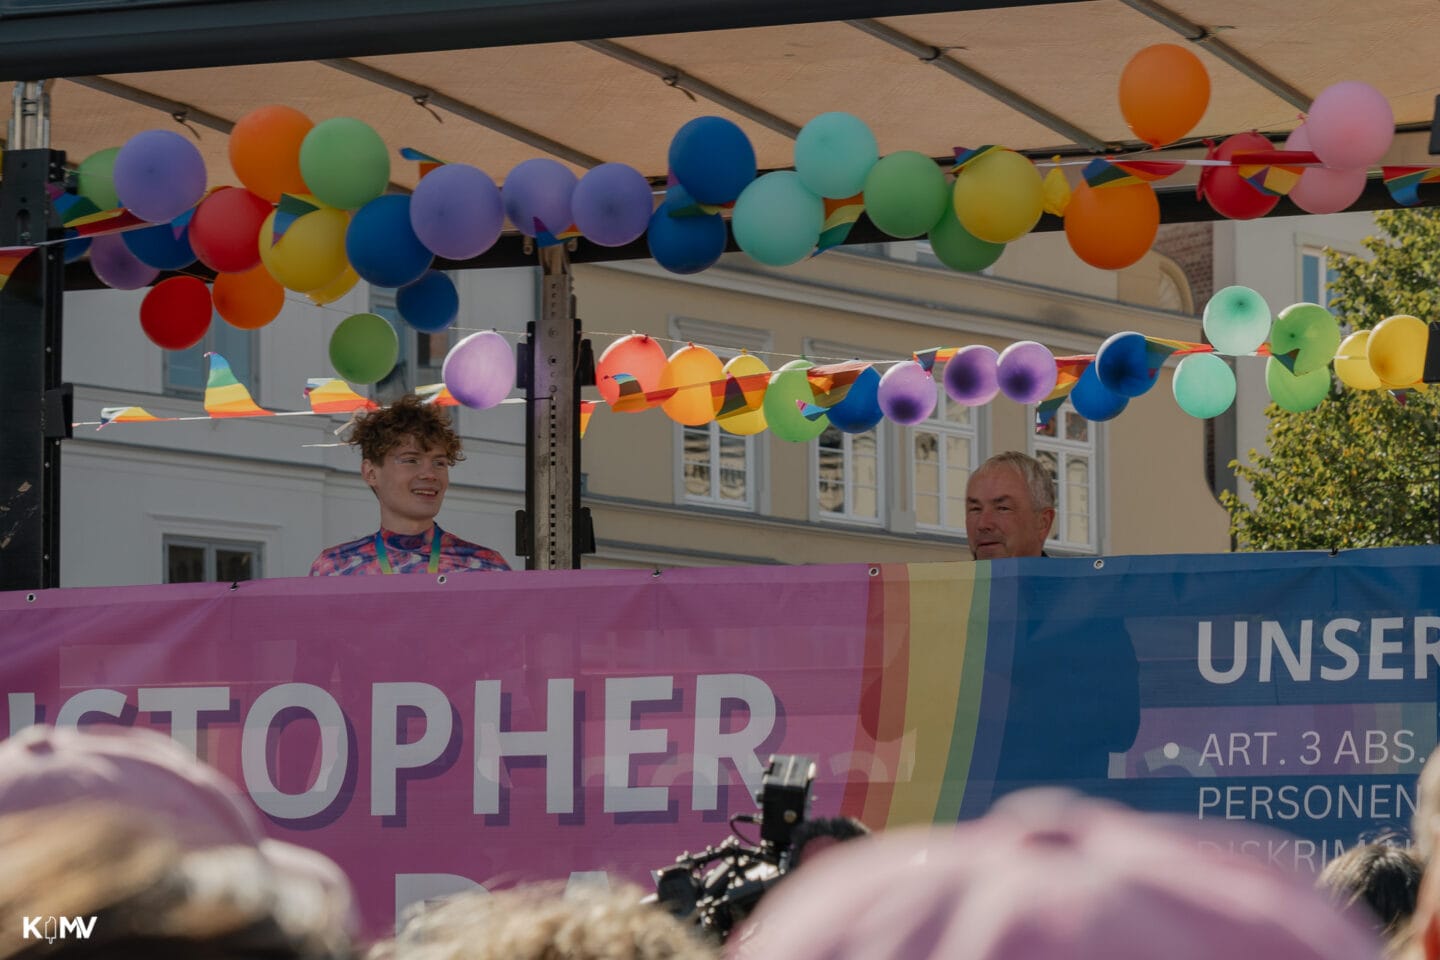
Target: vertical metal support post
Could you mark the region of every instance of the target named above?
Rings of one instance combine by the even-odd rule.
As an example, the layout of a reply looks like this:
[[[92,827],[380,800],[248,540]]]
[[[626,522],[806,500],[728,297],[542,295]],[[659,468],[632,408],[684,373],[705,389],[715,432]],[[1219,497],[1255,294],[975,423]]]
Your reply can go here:
[[[528,569],[571,569],[580,567],[577,531],[580,467],[578,400],[580,329],[576,317],[569,258],[563,243],[539,249],[542,278],[541,309],[538,321],[531,325],[528,354],[529,368],[526,449],[526,508],[520,532]]]
[[[23,260],[0,292],[0,438],[0,590],[50,588],[60,585],[60,443],[70,432],[72,408],[70,388],[61,382],[62,309],[64,286],[64,252],[59,244],[37,248]],[[64,180],[64,154],[48,148],[48,94],[42,82],[17,83],[8,144],[0,171],[0,247],[27,247],[63,235],[52,209],[46,186]]]

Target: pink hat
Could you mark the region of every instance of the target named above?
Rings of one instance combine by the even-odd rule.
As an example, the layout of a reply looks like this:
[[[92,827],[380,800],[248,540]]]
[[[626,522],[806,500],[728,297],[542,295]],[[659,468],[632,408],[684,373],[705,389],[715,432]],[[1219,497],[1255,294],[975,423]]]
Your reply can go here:
[[[1284,841],[1286,837],[1248,828],[1229,829],[1136,813],[1122,807],[1059,790],[1037,790],[1006,797],[987,817],[949,829],[903,829],[842,845],[782,882],[761,904],[753,923],[732,945],[732,956],[794,960],[1222,960],[1254,957],[1269,960],[1374,960],[1382,954],[1377,940],[1311,890],[1310,879],[1281,873],[1250,857],[1230,851],[1245,841]]]

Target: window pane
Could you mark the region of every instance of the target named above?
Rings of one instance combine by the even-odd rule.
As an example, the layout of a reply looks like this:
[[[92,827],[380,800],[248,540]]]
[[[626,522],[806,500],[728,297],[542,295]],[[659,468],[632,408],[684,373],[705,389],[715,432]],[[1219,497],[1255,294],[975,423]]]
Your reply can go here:
[[[878,491],[873,487],[861,487],[857,486],[854,490],[854,503],[852,511],[855,516],[867,518],[878,518]]]
[[[1054,451],[1046,450],[1035,450],[1035,459],[1045,468],[1053,483],[1057,482],[1058,475],[1057,462],[1057,455]]]
[[[207,348],[206,343],[202,342],[185,351],[165,351],[165,376],[167,389],[199,394],[204,391],[207,362],[203,355]]]
[[[968,475],[972,456],[972,441],[970,437],[950,435],[946,440],[946,466],[951,471],[960,470]]]
[[[727,501],[744,502],[748,500],[747,491],[747,443],[743,437],[722,434],[719,438],[720,442],[720,498]]]
[[[940,515],[940,499],[933,495],[917,493],[915,500],[916,520],[918,524],[927,525],[938,525],[942,522]]]
[[[1066,460],[1066,483],[1088,487],[1089,481],[1089,457],[1073,455]]]
[[[200,546],[169,544],[166,548],[167,573],[166,583],[178,583],[201,582],[205,581],[205,548]]]
[[[217,317],[212,322],[211,330],[212,349],[226,359],[238,381],[253,391],[256,385],[254,381],[254,335],[253,331],[238,329]]]
[[[915,455],[916,464],[925,463],[938,463],[938,456],[939,438],[937,434],[926,432],[916,431],[914,435]]]
[[[946,421],[954,424],[967,426],[972,423],[973,413],[973,408],[950,400],[943,394],[940,401],[943,405],[943,416]]]
[[[1068,518],[1066,525],[1066,538],[1068,542],[1079,544],[1086,544],[1090,543],[1089,524],[1089,517],[1082,515],[1073,515]]]
[[[845,464],[844,451],[844,434],[832,426],[827,428],[818,439],[817,497],[819,508],[823,512],[844,513]]]
[[[683,431],[683,477],[686,496],[706,498],[712,497],[711,484],[710,439],[709,431],[688,428]]]
[[[1057,434],[1057,421],[1058,417],[1052,417],[1048,423],[1036,427],[1035,436],[1042,437],[1054,438]]]
[[[1302,256],[1302,285],[1301,294],[1303,302],[1321,303],[1320,280],[1320,259],[1315,253],[1305,252]]]
[[[256,575],[257,558],[252,551],[221,548],[216,548],[215,554],[216,564],[216,582],[232,582],[255,579]]]
[[[1073,411],[1066,411],[1064,415],[1066,420],[1066,439],[1079,442],[1088,442],[1088,421]]]

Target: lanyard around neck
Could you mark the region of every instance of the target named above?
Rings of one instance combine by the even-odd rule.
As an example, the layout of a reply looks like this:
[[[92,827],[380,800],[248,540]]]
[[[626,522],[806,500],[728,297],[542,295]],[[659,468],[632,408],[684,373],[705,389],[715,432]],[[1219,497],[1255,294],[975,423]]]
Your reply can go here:
[[[430,556],[428,566],[428,572],[432,574],[438,573],[439,568],[441,536],[438,524],[432,524]],[[381,531],[377,531],[375,538],[377,557],[383,574],[392,574],[396,573],[390,562],[385,542]]]

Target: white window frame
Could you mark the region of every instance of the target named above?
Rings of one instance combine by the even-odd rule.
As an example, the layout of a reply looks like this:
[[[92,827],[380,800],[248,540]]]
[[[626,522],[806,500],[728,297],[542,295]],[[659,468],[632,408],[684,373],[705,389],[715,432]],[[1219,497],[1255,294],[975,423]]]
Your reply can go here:
[[[946,405],[955,403],[940,389],[936,409],[930,418],[912,426],[908,431],[906,454],[910,475],[910,505],[915,514],[917,531],[945,535],[964,536],[966,528],[964,490],[960,491],[959,514],[952,519],[945,514],[950,492],[946,489],[948,473],[946,437],[961,436],[971,440],[970,462],[967,466],[967,479],[983,461],[988,429],[988,405],[968,407],[971,412],[971,423],[967,426],[945,419]],[[938,448],[940,477],[937,491],[941,519],[939,524],[922,523],[919,518],[918,499],[918,465],[915,449],[917,437],[921,432],[938,434],[939,438]]]
[[[677,504],[699,506],[737,512],[764,512],[767,508],[768,484],[764,483],[766,464],[764,440],[767,434],[741,436],[724,433],[716,421],[712,421],[702,427],[687,427],[676,422],[673,429],[674,455],[674,500]],[[707,347],[725,361],[743,351],[762,355],[771,351],[772,333],[763,329],[724,324],[697,318],[673,315],[669,319],[669,332],[672,339]],[[690,492],[685,481],[685,438],[687,430],[708,430],[710,438],[710,495],[702,496]],[[743,441],[746,479],[744,501],[722,499],[719,495],[719,478],[722,467],[719,456],[722,434]]]
[[[1101,438],[1103,424],[1087,420],[1087,442],[1065,439],[1063,416],[1079,416],[1068,399],[1055,414],[1059,422],[1054,439],[1031,431],[1028,452],[1035,457],[1042,451],[1055,453],[1057,457],[1056,498],[1056,515],[1051,535],[1046,542],[1046,547],[1065,552],[1092,554],[1100,552],[1102,547],[1100,505],[1103,499],[1100,495],[1103,473],[1101,466],[1103,443]],[[1065,484],[1066,466],[1070,456],[1086,455],[1089,465],[1088,501],[1090,541],[1084,543],[1067,540],[1065,536],[1068,526],[1068,511]],[[1034,423],[1035,407],[1029,407],[1030,422]]]
[[[253,556],[251,581],[264,578],[264,543],[259,541],[230,540],[221,538],[167,534],[162,537],[162,552],[163,580],[168,583],[170,570],[169,552],[172,547],[188,547],[204,549],[204,570],[202,582],[225,582],[217,579],[216,550],[229,550],[235,552],[248,552]]]
[[[1334,244],[1315,237],[1300,236],[1296,238],[1297,250],[1296,301],[1315,302],[1328,308],[1330,304],[1330,262],[1333,254],[1347,252]],[[1312,257],[1316,259],[1318,267],[1319,296],[1313,301],[1306,298],[1305,283],[1306,261]]]
[[[839,431],[842,441],[841,451],[845,480],[844,509],[839,512],[821,510],[819,502],[819,489],[820,445],[818,436],[810,442],[810,494],[812,514],[817,521],[829,524],[860,525],[877,528],[885,528],[891,512],[888,501],[889,485],[887,474],[889,429],[887,422],[883,420],[869,432],[875,435],[877,517],[872,517],[856,514],[853,509],[855,484],[850,479],[854,473],[852,463],[854,442],[859,434]]]

